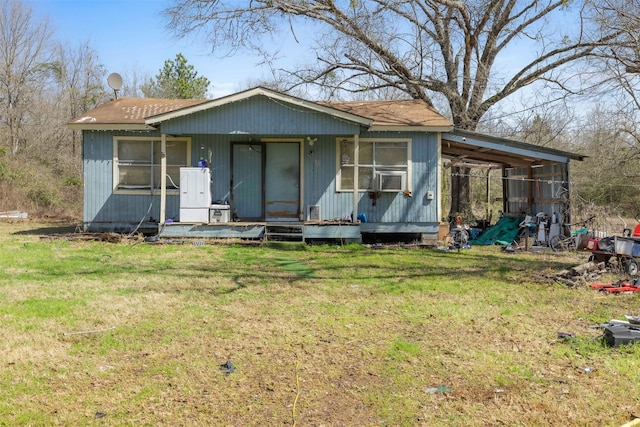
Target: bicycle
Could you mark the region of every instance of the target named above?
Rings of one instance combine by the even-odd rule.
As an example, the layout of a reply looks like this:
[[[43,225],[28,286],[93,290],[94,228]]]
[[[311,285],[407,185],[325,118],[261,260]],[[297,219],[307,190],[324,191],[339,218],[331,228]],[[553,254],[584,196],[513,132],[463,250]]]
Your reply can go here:
[[[550,238],[548,243],[550,248],[554,251],[576,251],[583,236],[592,234],[588,226],[595,219],[595,215],[585,220],[571,224],[563,224],[563,233],[555,235]],[[582,225],[579,229],[572,230],[572,226]]]

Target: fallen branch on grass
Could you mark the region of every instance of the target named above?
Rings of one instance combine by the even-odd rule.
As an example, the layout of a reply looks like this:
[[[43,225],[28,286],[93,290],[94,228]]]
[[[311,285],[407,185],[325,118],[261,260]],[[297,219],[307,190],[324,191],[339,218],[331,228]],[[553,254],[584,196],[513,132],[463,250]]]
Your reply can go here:
[[[597,263],[592,261],[573,267],[568,270],[563,270],[555,274],[541,276],[543,279],[552,280],[563,284],[569,287],[574,288],[584,286],[588,283],[598,279],[606,272],[606,266],[604,262]]]

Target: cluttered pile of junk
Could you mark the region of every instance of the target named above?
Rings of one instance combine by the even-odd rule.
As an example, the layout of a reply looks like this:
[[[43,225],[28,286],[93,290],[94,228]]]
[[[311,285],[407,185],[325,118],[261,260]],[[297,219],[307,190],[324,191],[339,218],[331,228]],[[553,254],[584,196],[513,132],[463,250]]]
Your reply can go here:
[[[595,232],[592,227],[595,217],[593,216],[581,221],[569,224],[561,222],[556,214],[539,213],[535,215],[500,215],[496,223],[492,226],[489,220],[478,220],[474,226],[464,224],[462,217],[449,218],[450,228],[449,239],[451,243],[450,248],[468,248],[474,245],[502,245],[503,249],[508,252],[522,250],[535,252],[547,250],[556,251],[588,251],[590,261],[601,262],[635,277],[640,273],[638,258],[640,257],[640,223],[632,229],[625,227],[620,235],[602,236]]]
[[[541,213],[535,216],[525,215],[504,215],[500,212],[499,217],[495,224],[491,225],[491,216],[486,220],[477,220],[475,225],[466,224],[461,216],[449,217],[450,226],[449,239],[452,248],[468,248],[472,245],[501,245],[507,251],[522,249],[528,250],[532,247],[551,247],[551,243],[558,247],[562,244],[558,242],[562,231],[556,217]]]

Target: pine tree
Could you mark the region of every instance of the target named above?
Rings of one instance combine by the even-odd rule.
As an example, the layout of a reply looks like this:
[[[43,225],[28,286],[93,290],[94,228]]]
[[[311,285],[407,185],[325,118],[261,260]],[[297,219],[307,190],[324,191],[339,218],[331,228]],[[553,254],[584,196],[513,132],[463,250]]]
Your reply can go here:
[[[143,85],[141,89],[145,97],[152,98],[205,99],[210,83],[210,82],[205,76],[199,76],[193,65],[188,64],[187,60],[181,53],[177,53],[175,61],[169,59],[165,61],[164,66],[159,72],[154,79],[150,79],[148,83]]]

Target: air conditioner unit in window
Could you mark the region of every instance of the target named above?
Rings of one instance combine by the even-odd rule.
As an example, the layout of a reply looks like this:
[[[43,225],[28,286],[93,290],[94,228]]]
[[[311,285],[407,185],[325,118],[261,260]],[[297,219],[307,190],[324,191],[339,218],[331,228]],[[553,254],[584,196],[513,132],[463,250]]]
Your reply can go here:
[[[407,173],[404,171],[381,171],[376,173],[377,175],[378,191],[387,192],[400,192],[406,190],[406,181]]]

